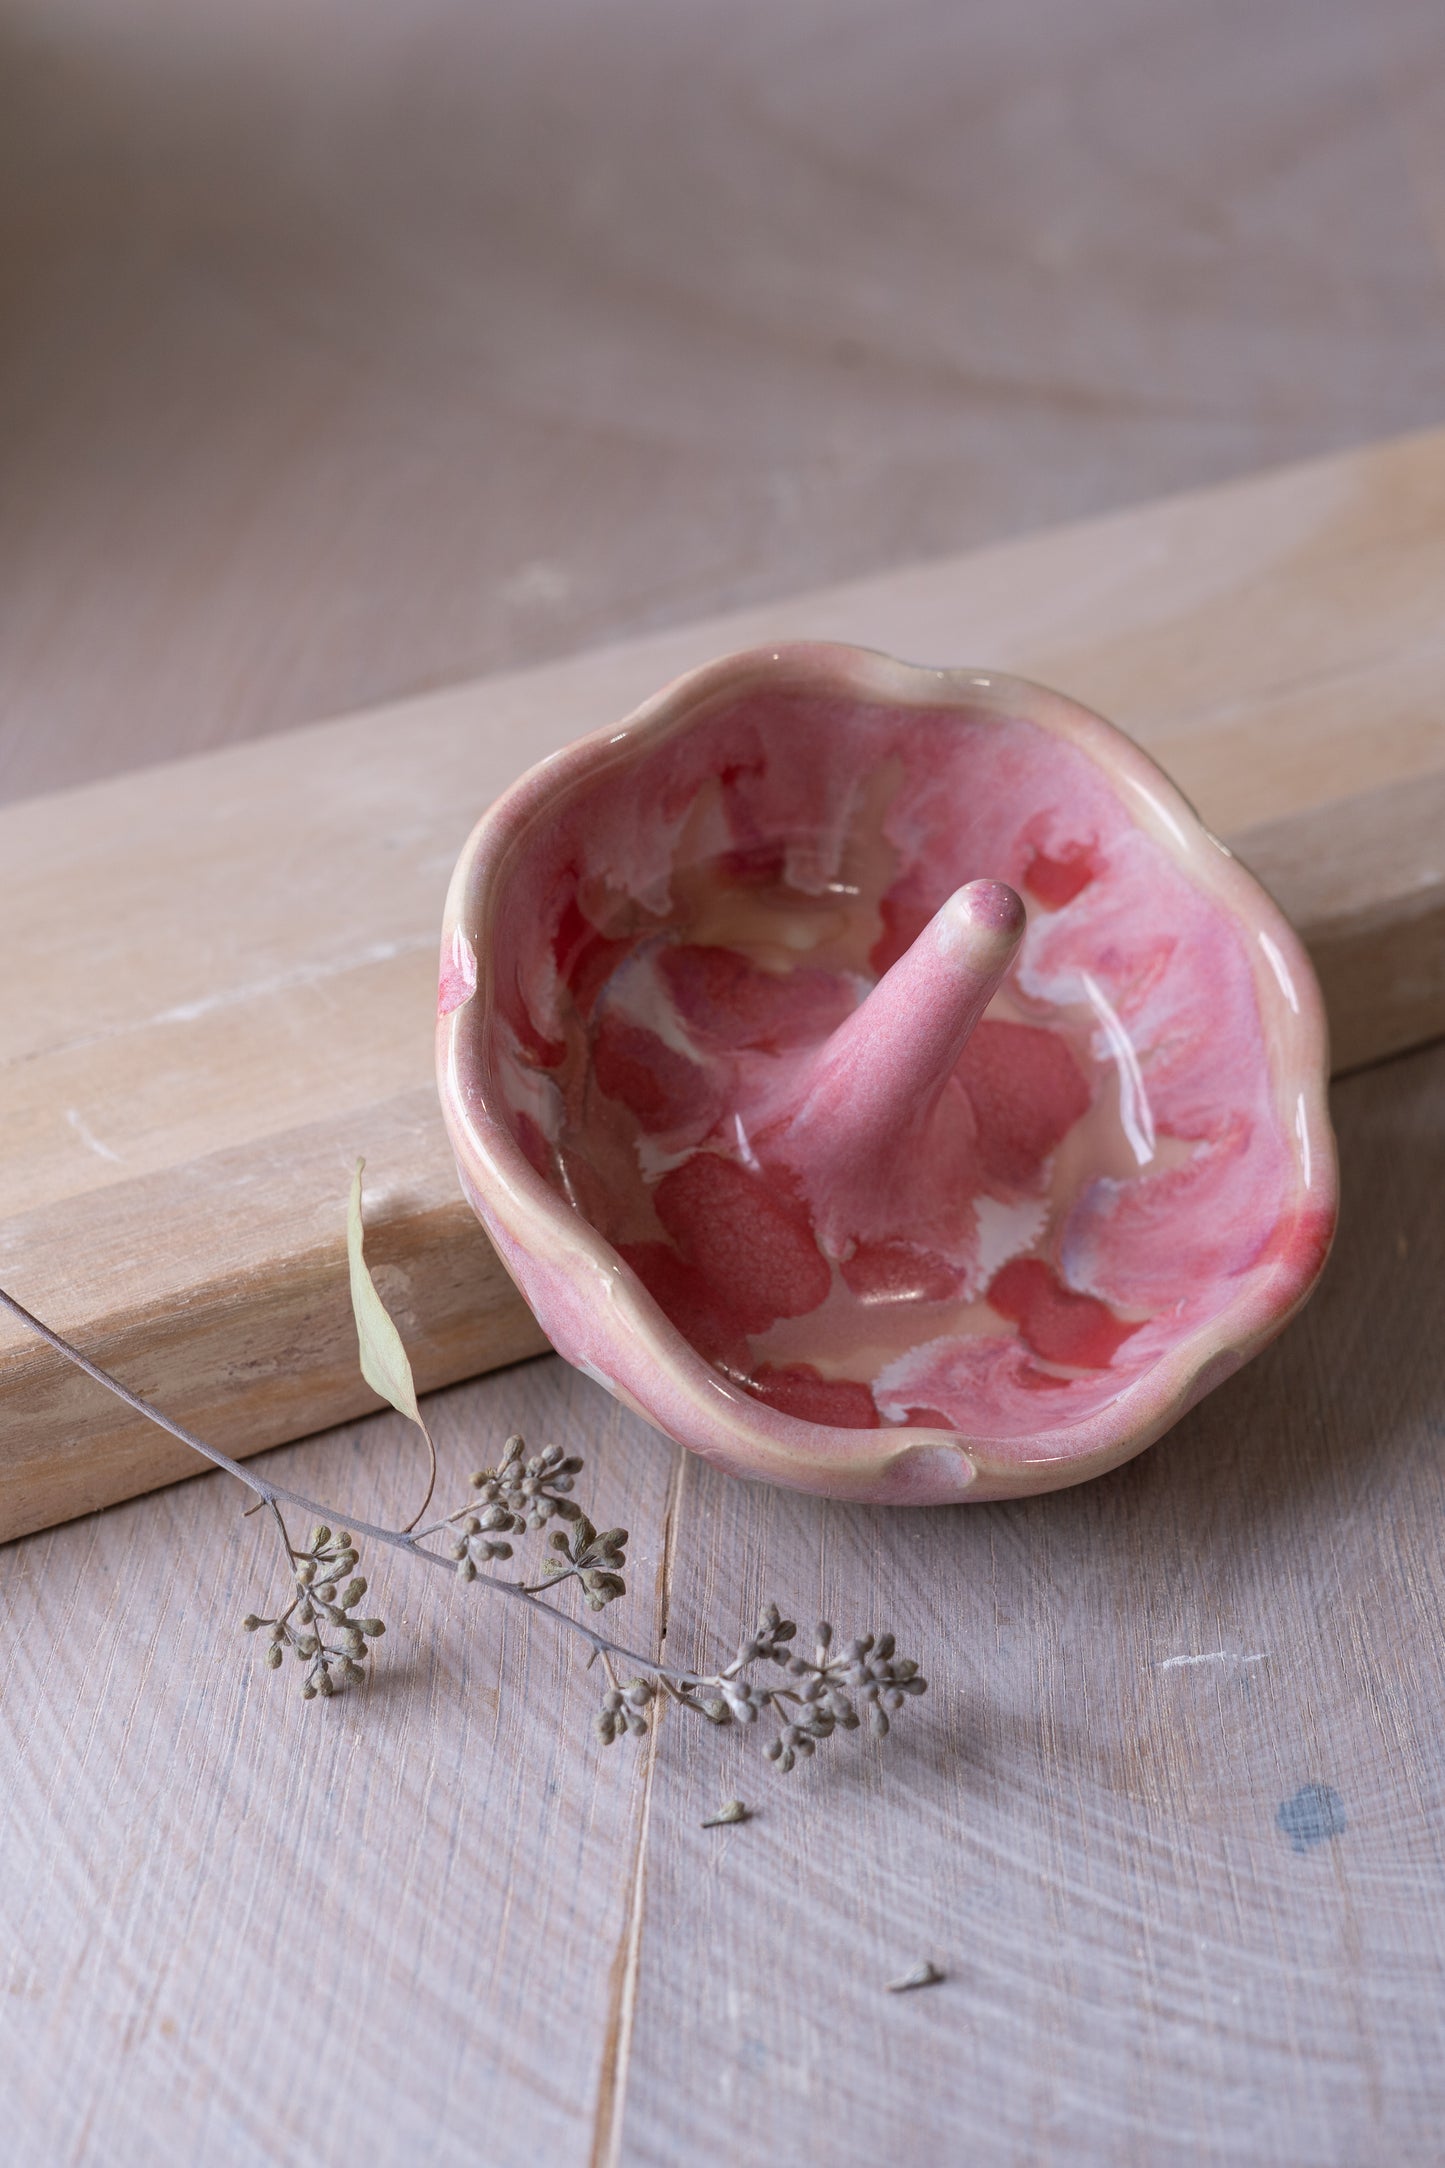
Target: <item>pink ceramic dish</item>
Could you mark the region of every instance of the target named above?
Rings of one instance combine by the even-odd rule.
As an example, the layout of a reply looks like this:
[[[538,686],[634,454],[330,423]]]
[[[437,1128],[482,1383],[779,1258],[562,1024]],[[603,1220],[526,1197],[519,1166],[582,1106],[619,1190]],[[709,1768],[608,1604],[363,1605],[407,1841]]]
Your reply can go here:
[[[797,646],[731,656],[680,679],[623,723],[541,763],[483,817],[457,865],[444,924],[438,1053],[442,1102],[467,1195],[556,1348],[674,1438],[733,1472],[831,1495],[901,1504],[995,1498],[1080,1482],[1138,1452],[1277,1333],[1310,1292],[1332,1240],[1337,1198],[1323,1013],[1311,966],[1286,920],[1149,759],[1112,727],[1064,697],[1010,677],[916,668],[845,646]]]

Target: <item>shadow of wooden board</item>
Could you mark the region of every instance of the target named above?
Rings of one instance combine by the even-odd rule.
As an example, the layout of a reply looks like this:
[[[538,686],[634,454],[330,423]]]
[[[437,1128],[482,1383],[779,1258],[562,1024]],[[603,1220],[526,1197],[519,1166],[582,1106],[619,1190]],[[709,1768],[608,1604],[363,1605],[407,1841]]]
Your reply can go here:
[[[1445,434],[1434,431],[798,598],[16,806],[0,813],[0,907],[7,936],[0,1065],[0,1283],[183,1422],[240,1456],[340,1421],[377,1404],[359,1380],[345,1286],[343,1208],[352,1161],[367,1156],[370,1249],[426,1389],[518,1359],[546,1345],[460,1197],[430,1084],[436,936],[449,869],[473,821],[518,772],[583,732],[618,719],[673,675],[725,649],[797,637],[851,640],[918,660],[1011,670],[1058,684],[1133,732],[1273,891],[1304,934],[1324,983],[1339,1068],[1351,1068],[1445,1032]],[[0,1326],[0,1539],[19,1535],[195,1471],[193,1459],[7,1322]]]

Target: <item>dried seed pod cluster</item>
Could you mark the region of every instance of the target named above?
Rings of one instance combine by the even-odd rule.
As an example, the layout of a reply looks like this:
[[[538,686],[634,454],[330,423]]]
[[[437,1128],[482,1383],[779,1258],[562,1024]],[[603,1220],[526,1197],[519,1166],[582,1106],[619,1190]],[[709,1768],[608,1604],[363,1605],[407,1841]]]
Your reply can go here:
[[[545,1561],[544,1570],[555,1584],[572,1575],[580,1580],[587,1609],[598,1611],[627,1592],[622,1574],[626,1564],[626,1548],[629,1532],[621,1527],[598,1532],[585,1514],[579,1514],[569,1533],[558,1531],[551,1538],[554,1554]]]
[[[596,1723],[604,1743],[647,1730],[646,1708],[660,1688],[679,1704],[717,1723],[751,1725],[768,1710],[781,1722],[763,1752],[785,1774],[838,1730],[857,1731],[865,1721],[875,1737],[884,1737],[907,1699],[922,1695],[928,1688],[915,1660],[896,1656],[893,1634],[859,1636],[835,1655],[831,1624],[819,1622],[812,1660],[793,1651],[797,1623],[783,1618],[778,1606],[770,1602],[760,1611],[755,1631],[740,1642],[731,1663],[712,1676],[655,1672],[651,1683],[643,1678],[620,1688],[609,1667],[610,1686]],[[751,1676],[753,1666],[770,1663],[784,1668],[788,1683]]]
[[[528,1457],[524,1438],[516,1434],[508,1438],[497,1468],[481,1470],[470,1479],[475,1499],[447,1516],[443,1525],[452,1535],[450,1554],[463,1581],[475,1580],[478,1570],[514,1557],[512,1536],[538,1532],[554,1517],[569,1525],[551,1536],[551,1554],[543,1562],[544,1585],[552,1586],[575,1576],[581,1583],[587,1608],[596,1612],[625,1593],[627,1529],[598,1531],[570,1494],[585,1461],[553,1444]]]
[[[303,1698],[327,1697],[366,1676],[363,1669],[369,1642],[385,1633],[382,1619],[354,1615],[369,1586],[363,1577],[352,1577],[343,1588],[337,1584],[358,1565],[358,1555],[349,1532],[335,1534],[325,1524],[313,1527],[307,1547],[299,1549],[287,1542],[295,1592],[286,1608],[272,1619],[249,1613],[242,1624],[247,1632],[269,1629],[264,1661],[272,1670],[280,1667],[287,1649],[306,1666],[300,1689]]]
[[[655,1686],[647,1679],[639,1677],[610,1687],[594,1722],[603,1743],[608,1744],[628,1733],[638,1737],[645,1736],[648,1729],[646,1711],[656,1692]]]
[[[882,1738],[890,1731],[890,1716],[901,1710],[907,1698],[923,1694],[927,1685],[915,1661],[895,1655],[895,1637],[890,1633],[851,1640],[840,1656],[832,1655],[833,1629],[826,1621],[818,1623],[813,1661],[796,1654],[787,1661],[790,1675],[802,1682],[797,1691],[797,1712],[763,1751],[785,1772],[793,1767],[797,1756],[808,1757],[835,1729],[856,1730],[865,1719],[874,1736]]]
[[[423,1507],[403,1528],[357,1523],[369,1539],[516,1599],[585,1639],[608,1680],[595,1728],[604,1742],[648,1733],[648,1710],[661,1696],[714,1722],[750,1724],[770,1708],[782,1725],[767,1752],[786,1771],[837,1729],[858,1730],[860,1702],[876,1735],[887,1734],[890,1713],[927,1689],[915,1662],[897,1657],[892,1634],[862,1636],[834,1657],[831,1627],[819,1625],[812,1661],[792,1650],[797,1627],[769,1602],[729,1663],[715,1674],[666,1670],[542,1597],[569,1579],[580,1581],[585,1606],[596,1613],[625,1593],[626,1529],[597,1530],[569,1495],[584,1462],[553,1444],[529,1459],[520,1436],[508,1437],[498,1467],[473,1477],[474,1500],[422,1529],[417,1526],[432,1498],[437,1456],[421,1419],[406,1351],[370,1279],[360,1238],[360,1168],[354,1177],[348,1239],[359,1337],[366,1379],[416,1422],[427,1442],[430,1475]],[[352,1536],[318,1520],[305,1547],[292,1542],[281,1506],[334,1515],[335,1509],[282,1486],[212,1447],[123,1384],[0,1288],[0,1307],[123,1401],[233,1477],[266,1509],[284,1548],[292,1594],[276,1616],[246,1615],[244,1631],[267,1629],[265,1664],[279,1670],[288,1648],[303,1666],[302,1696],[327,1699],[364,1678],[368,1644],[386,1631],[381,1618],[355,1615],[367,1589]],[[477,1570],[475,1546],[489,1559],[512,1555],[505,1534],[540,1529],[554,1515],[570,1525],[553,1536],[548,1578],[535,1585]],[[765,1683],[751,1675],[754,1666],[769,1662],[784,1669],[787,1682]],[[744,1819],[746,1811],[734,1800],[714,1820]],[[617,1662],[642,1668],[624,1682],[617,1675]],[[428,1541],[450,1537],[449,1555]]]
[[[527,1458],[524,1438],[515,1434],[508,1438],[497,1468],[478,1471],[470,1480],[476,1499],[448,1516],[446,1525],[457,1531],[451,1554],[457,1563],[460,1579],[474,1579],[477,1567],[512,1558],[514,1550],[508,1536],[542,1529],[553,1516],[575,1522],[581,1511],[569,1495],[584,1464],[579,1456],[566,1456],[557,1445],[549,1445],[540,1453]]]

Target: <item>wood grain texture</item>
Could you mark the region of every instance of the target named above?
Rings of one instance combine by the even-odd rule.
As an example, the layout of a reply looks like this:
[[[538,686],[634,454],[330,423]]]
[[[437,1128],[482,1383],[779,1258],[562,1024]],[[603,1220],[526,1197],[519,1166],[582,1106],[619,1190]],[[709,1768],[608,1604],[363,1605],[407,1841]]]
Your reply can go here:
[[[1361,1073],[1335,1088],[1346,1182],[1342,1240],[1321,1294],[1286,1336],[1140,1461],[1083,1490],[1003,1505],[889,1515],[729,1483],[673,1450],[552,1358],[432,1398],[447,1486],[514,1425],[588,1450],[587,1496],[633,1526],[633,1593],[609,1620],[698,1662],[769,1592],[804,1618],[893,1625],[933,1682],[882,1747],[846,1739],[786,1780],[772,1776],[752,1739],[668,1716],[642,1752],[590,1743],[591,1680],[553,1630],[390,1561],[367,1561],[390,1631],[364,1693],[309,1707],[264,1671],[234,1625],[273,1572],[267,1540],[224,1479],[208,1477],[21,1543],[7,1554],[1,1929],[9,1994],[0,2079],[16,2162],[265,2164],[298,2155],[339,2168],[360,2141],[376,2163],[773,2168],[778,2162],[1108,2163],[1110,2168],[1435,2167],[1440,2113],[1442,1600],[1436,1533],[1445,1501],[1445,1336],[1419,1330],[1438,1310],[1445,1048]],[[378,1417],[267,1463],[344,1505],[405,1514],[418,1471],[400,1421]],[[926,1954],[948,1975],[941,1986],[895,1998],[883,1986]],[[756,1810],[742,1828],[702,1831],[700,1821],[732,1793]],[[1285,1811],[1311,1785],[1337,1795],[1329,1811]]]
[[[3,1812],[6,2020],[0,2039],[7,2159],[24,2168],[65,2161],[135,2164],[315,2162],[501,2159],[585,2160],[605,2061],[617,1950],[626,1940],[648,1765],[612,1766],[586,1742],[597,1692],[574,1649],[494,1600],[478,1617],[452,1581],[364,1557],[389,1631],[374,1686],[325,1706],[341,1721],[316,1729],[288,1671],[272,1677],[236,1621],[279,1587],[275,1541],[226,1477],[183,1485],[130,1516],[115,1512],[10,1555],[5,1581],[8,1734]],[[453,1498],[514,1424],[587,1449],[601,1494],[626,1499],[637,1529],[631,1620],[643,1640],[656,1633],[670,1460],[636,1426],[585,1396],[570,1419],[546,1367],[532,1367],[428,1409]],[[306,1482],[401,1521],[414,1509],[422,1475],[409,1427],[388,1416],[306,1452]]]
[[[1089,0],[910,0],[905,12],[860,0],[489,0],[9,0],[0,17],[0,240],[5,250],[0,428],[0,792],[17,795],[266,731],[1438,421],[1445,406],[1445,30],[1429,0]]]
[[[389,1267],[429,1385],[529,1353],[541,1339],[457,1193],[429,1081],[436,930],[447,874],[471,821],[521,768],[582,730],[615,720],[679,670],[728,648],[784,637],[848,637],[905,655],[1006,666],[1062,684],[1133,729],[1274,891],[1319,959],[1341,1067],[1445,1032],[1445,626],[1445,432],[1434,432],[817,594],[0,812],[0,915],[28,937],[7,959],[0,1039],[0,1268],[19,1297],[227,1448],[244,1454],[373,1406],[354,1369],[341,1291],[342,1192],[356,1155],[370,1158]],[[62,1362],[10,1324],[0,1330],[0,1534],[18,1534],[173,1477],[176,1453],[121,1410],[84,1418]]]
[[[1409,778],[1312,811],[1305,820],[1264,822],[1235,834],[1234,844],[1240,855],[1260,872],[1295,924],[1309,929],[1309,945],[1331,1020],[1332,1052],[1337,1070],[1347,1070],[1437,1035],[1445,1026],[1445,770]],[[1378,868],[1388,860],[1391,871],[1382,891]]]
[[[209,1477],[7,1547],[0,1562],[7,1688],[0,1698],[0,2151],[19,2168],[275,2168],[276,2162],[670,2168],[875,2168],[1437,2168],[1441,2121],[1440,1470],[1445,1424],[1439,1211],[1445,1057],[1431,1052],[1339,1085],[1346,1214],[1324,1289],[1289,1335],[1143,1460],[1086,1492],[933,1516],[862,1515],[715,1484],[549,1359],[432,1398],[449,1480],[511,1424],[589,1446],[591,1495],[634,1527],[630,1624],[687,1657],[753,1593],[889,1616],[927,1657],[935,1689],[887,1746],[772,1782],[738,1739],[664,1726],[654,1760],[599,1759],[585,1736],[593,1685],[551,1638],[384,1568],[390,1635],[366,1696],[309,1708],[264,1674],[232,1625],[270,1573],[263,1536]],[[11,0],[0,15],[0,795],[55,788],[1437,420],[1445,408],[1445,26],[1419,0],[1216,0],[721,4],[339,0]],[[1223,825],[1277,820],[1307,782],[1325,810],[1357,785],[1415,796],[1439,713],[1438,596],[1416,596],[1374,653],[1359,643],[1352,573],[1314,514],[1295,542],[1336,575],[1328,611],[1302,622],[1261,582],[1248,648],[1273,639],[1282,667],[1240,703],[1217,610],[1172,644],[1142,609],[1090,650],[1094,589],[1059,537],[1041,566],[1054,631],[1035,651],[1008,551],[936,653],[1034,665],[1135,723],[1167,710],[1181,775],[1207,737]],[[409,1511],[416,1466],[399,1424],[377,1418],[272,1461],[341,1500]],[[117,1139],[84,1107],[94,1137],[164,1184],[174,1103],[158,1099]],[[1307,1783],[1337,1789],[1347,1826],[1296,1853],[1275,1815]],[[1222,533],[1183,564],[1247,591],[1250,539]],[[268,1032],[304,1058],[309,1034],[280,989],[228,1052]],[[950,1979],[912,1997],[874,1993],[926,1947]],[[734,1789],[760,1818],[705,1837],[695,1824]],[[93,925],[92,1003],[114,974],[111,912]],[[381,1244],[399,1231],[368,1127]],[[1265,800],[1231,803],[1241,745]],[[68,1125],[78,1168],[123,1174]],[[205,996],[160,984],[151,1014]]]
[[[335,1211],[363,1145],[379,1166],[405,1169],[404,1179],[372,1183],[367,1213],[367,1254],[378,1286],[403,1331],[420,1390],[536,1353],[548,1344],[459,1195],[448,1155],[437,1151],[435,1095],[425,1090],[385,1103],[360,1130],[349,1159],[333,1123],[317,1123],[19,1215],[4,1227],[0,1255],[18,1283],[47,1280],[58,1298],[51,1323],[65,1306],[62,1289],[88,1313],[56,1329],[83,1333],[87,1350],[170,1414],[183,1399],[201,1435],[233,1456],[245,1457],[278,1437],[294,1437],[380,1402],[359,1378],[356,1334],[345,1275],[338,1265]],[[42,1365],[17,1341],[6,1410],[14,1483],[32,1526],[43,1526],[192,1472],[192,1453],[113,1399],[97,1399],[68,1365]],[[105,1289],[103,1328],[80,1284],[77,1258]],[[137,1262],[137,1244],[149,1240],[148,1271]],[[296,1239],[309,1200],[310,1239]]]

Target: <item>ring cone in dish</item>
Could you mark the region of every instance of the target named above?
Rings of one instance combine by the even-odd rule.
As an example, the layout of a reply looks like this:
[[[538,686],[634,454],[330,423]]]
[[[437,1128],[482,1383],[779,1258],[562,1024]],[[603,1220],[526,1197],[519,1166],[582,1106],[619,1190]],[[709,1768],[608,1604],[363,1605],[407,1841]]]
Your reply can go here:
[[[829,1495],[902,1504],[995,1498],[1080,1482],[1138,1452],[1280,1330],[1314,1286],[1334,1231],[1336,1188],[1323,1009],[1309,959],[1273,902],[1134,743],[1070,699],[1012,677],[911,667],[863,650],[807,645],[733,655],[678,680],[624,723],[541,763],[485,814],[457,864],[444,923],[438,1047],[441,1096],[464,1188],[556,1348],[674,1438],[733,1472]]]

